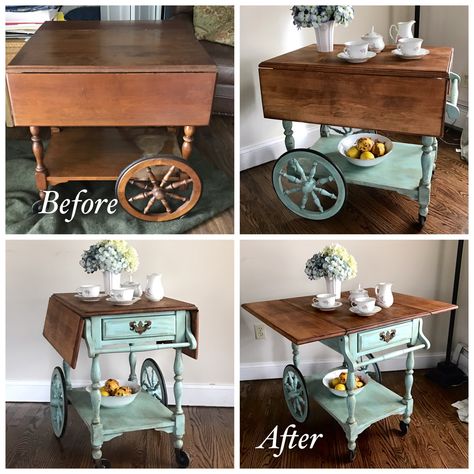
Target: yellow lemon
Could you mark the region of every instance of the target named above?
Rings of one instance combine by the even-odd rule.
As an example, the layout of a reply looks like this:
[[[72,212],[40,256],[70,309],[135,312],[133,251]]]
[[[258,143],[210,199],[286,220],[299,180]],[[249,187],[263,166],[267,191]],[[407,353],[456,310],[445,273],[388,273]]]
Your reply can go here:
[[[346,151],[346,155],[351,158],[359,158],[360,154],[360,152],[356,146],[353,146]]]
[[[341,391],[345,391],[346,389],[345,385],[341,383],[339,385],[338,383],[335,387],[334,386],[335,390]]]
[[[100,391],[101,395],[105,397],[109,396],[109,392],[106,390],[104,389],[106,388],[102,388]]]
[[[333,379],[330,382],[330,386],[333,388],[340,383],[340,379],[337,377]]]
[[[356,383],[356,387],[359,388],[363,387],[364,385],[365,384],[361,381],[357,381]]]
[[[383,156],[386,152],[385,144],[381,142],[376,142],[373,147],[371,151],[374,155],[378,157]]]
[[[375,159],[375,158],[374,154],[368,151],[365,151],[360,155],[360,159],[363,160],[371,160]]]

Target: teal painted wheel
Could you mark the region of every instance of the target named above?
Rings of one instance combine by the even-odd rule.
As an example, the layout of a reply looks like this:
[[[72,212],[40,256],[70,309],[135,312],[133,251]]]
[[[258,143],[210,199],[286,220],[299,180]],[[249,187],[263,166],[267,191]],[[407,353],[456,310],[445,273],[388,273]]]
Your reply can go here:
[[[143,362],[141,369],[140,380],[141,388],[152,396],[160,401],[163,405],[167,406],[168,402],[166,387],[163,375],[159,367],[153,359],[149,358]]]
[[[51,421],[54,434],[57,438],[61,438],[64,434],[67,422],[67,407],[68,403],[66,393],[66,387],[64,375],[62,369],[59,367],[55,367],[52,374],[50,390],[50,409]]]
[[[290,364],[285,367],[283,374],[283,389],[284,395],[289,411],[295,420],[301,423],[305,422],[309,414],[309,399],[303,375],[296,366]]]
[[[371,361],[374,357],[373,355],[369,353],[362,357],[362,361],[367,361],[366,365],[362,366],[361,366],[359,370],[366,372],[371,378],[379,383],[382,383],[382,376],[380,368],[378,364],[379,363],[372,363]]]
[[[316,220],[324,220],[335,216],[343,207],[347,194],[347,187],[341,171],[323,154],[310,149],[294,149],[283,154],[276,162],[273,169],[273,186],[278,197],[285,207],[294,213],[307,219]]]

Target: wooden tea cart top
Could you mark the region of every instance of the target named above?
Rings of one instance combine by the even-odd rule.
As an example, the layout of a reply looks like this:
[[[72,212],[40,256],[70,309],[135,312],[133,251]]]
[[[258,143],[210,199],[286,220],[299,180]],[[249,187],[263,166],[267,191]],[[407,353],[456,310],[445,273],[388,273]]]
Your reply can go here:
[[[350,304],[348,298],[350,292],[343,292],[341,301],[344,305],[330,312],[321,312],[311,307],[313,295],[300,297],[242,304],[243,308],[288,339],[298,345],[328,339],[418,318],[425,317],[449,311],[458,307],[450,303],[397,293],[394,293],[394,303],[390,308],[384,309],[369,317],[362,317],[354,316],[349,310]],[[369,289],[369,295],[374,296],[374,288]]]
[[[56,22],[50,21],[43,24],[9,64],[6,70],[10,73],[37,72],[173,72],[217,72],[216,66],[205,50],[195,38],[193,32],[186,23],[179,22],[117,21],[78,21]]]
[[[185,310],[191,312],[191,331],[198,341],[199,324],[198,309],[195,305],[170,298],[165,297],[158,302],[152,302],[143,297],[133,305],[120,307],[112,305],[104,300],[92,303],[85,303],[76,298],[73,293],[58,293],[50,297],[44,325],[43,335],[69,365],[75,369],[84,327],[84,319],[96,316],[110,316],[124,314],[128,315],[146,313],[157,313],[161,312]],[[184,347],[183,353],[193,358],[197,358],[197,349],[193,350]]]
[[[375,57],[364,63],[357,64],[349,63],[337,58],[337,54],[343,51],[345,45],[335,45],[333,53],[319,53],[314,45],[310,45],[265,61],[260,64],[260,68],[325,72],[330,73],[352,73],[370,75],[383,75],[445,78],[449,78],[453,57],[453,48],[447,47],[427,47],[431,53],[420,60],[402,60],[394,56],[391,52],[395,47],[389,45]]]

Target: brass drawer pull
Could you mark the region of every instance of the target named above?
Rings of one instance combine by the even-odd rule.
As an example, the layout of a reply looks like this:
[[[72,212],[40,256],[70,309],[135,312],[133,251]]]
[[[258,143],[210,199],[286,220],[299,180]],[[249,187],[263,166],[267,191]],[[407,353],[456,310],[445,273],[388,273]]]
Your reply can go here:
[[[395,337],[396,333],[396,329],[393,329],[384,333],[383,331],[379,334],[380,338],[380,340],[385,342],[387,343],[393,339]]]
[[[140,335],[146,331],[151,327],[152,323],[152,322],[148,320],[144,321],[145,322],[139,321],[137,325],[136,321],[129,322],[130,330],[135,332]]]

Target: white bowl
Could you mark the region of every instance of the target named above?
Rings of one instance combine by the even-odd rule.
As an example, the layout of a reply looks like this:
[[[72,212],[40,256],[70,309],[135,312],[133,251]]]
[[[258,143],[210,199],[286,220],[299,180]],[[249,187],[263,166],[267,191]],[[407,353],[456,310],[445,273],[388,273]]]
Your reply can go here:
[[[352,164],[361,167],[370,167],[375,166],[385,161],[390,154],[393,148],[393,142],[383,135],[372,133],[359,133],[346,136],[338,143],[338,152]],[[357,143],[358,139],[363,137],[367,137],[384,143],[386,148],[386,153],[381,157],[377,157],[372,160],[361,160],[357,158],[351,158],[346,155],[346,151]]]
[[[121,386],[127,386],[132,388],[132,394],[128,396],[101,396],[101,406],[105,408],[118,408],[126,406],[132,403],[135,399],[138,394],[141,390],[141,386],[138,384],[133,382],[117,380]],[[89,392],[89,394],[92,390],[92,385],[88,385],[85,390]],[[104,386],[106,381],[105,380],[100,382],[100,386]]]
[[[327,389],[334,395],[340,397],[347,397],[347,391],[342,391],[336,390],[329,385],[330,381],[335,378],[338,377],[341,372],[347,373],[349,371],[346,369],[339,369],[330,372],[323,377],[322,382]],[[355,375],[360,377],[363,382],[364,382],[364,386],[355,390],[355,395],[359,394],[364,389],[371,379],[365,372],[361,371],[356,371]]]

